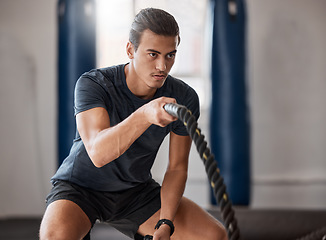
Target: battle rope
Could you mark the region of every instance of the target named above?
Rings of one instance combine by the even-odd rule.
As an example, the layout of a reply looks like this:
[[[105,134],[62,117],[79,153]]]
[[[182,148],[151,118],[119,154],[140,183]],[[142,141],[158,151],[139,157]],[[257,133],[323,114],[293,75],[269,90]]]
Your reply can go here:
[[[203,135],[202,135],[195,118],[190,111],[185,106],[171,103],[172,104],[167,104],[163,107],[169,114],[177,118],[183,122],[196,147],[199,154],[205,166],[205,169],[216,199],[219,206],[220,206],[222,219],[226,228],[230,240],[236,240],[240,239],[240,234],[232,205],[226,191],[226,187],[224,183],[224,180],[220,174],[220,171],[215,160],[213,155],[208,147]]]
[[[169,114],[177,118],[183,122],[196,147],[199,154],[205,166],[205,169],[216,199],[220,207],[222,219],[228,233],[229,240],[240,240],[240,233],[234,211],[230,200],[228,197],[225,184],[213,155],[208,147],[203,135],[198,127],[197,121],[190,111],[185,106],[173,103],[169,104],[165,104],[164,108]],[[326,240],[326,228],[322,228],[297,240]],[[147,235],[142,240],[152,240],[153,236]]]
[[[315,231],[305,236],[298,239],[296,240],[326,240],[326,227],[325,227],[318,229]]]

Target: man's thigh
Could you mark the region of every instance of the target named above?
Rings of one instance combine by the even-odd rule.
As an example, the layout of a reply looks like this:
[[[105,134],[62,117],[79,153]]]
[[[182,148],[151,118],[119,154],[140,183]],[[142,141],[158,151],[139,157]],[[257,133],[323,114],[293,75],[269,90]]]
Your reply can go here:
[[[83,238],[90,231],[91,227],[91,223],[88,217],[77,204],[69,200],[58,200],[51,203],[47,208],[44,215],[41,223],[40,232],[40,239],[62,239],[79,240]]]
[[[200,240],[210,239],[208,240],[217,239],[227,239],[225,229],[223,225],[216,219],[195,203],[187,198],[183,197],[181,201],[175,217],[174,223],[175,227],[175,231],[171,238],[172,239],[179,239],[195,240],[202,239]],[[139,227],[138,233],[142,235],[153,235],[154,231],[154,227],[160,218],[160,211],[158,211],[149,219]]]

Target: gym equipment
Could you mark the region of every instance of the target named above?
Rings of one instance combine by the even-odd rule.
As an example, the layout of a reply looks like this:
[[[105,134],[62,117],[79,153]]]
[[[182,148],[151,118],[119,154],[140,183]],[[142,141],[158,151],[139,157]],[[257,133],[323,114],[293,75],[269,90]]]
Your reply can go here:
[[[57,141],[58,145],[58,167],[69,153],[75,135],[76,127],[74,116],[73,97],[75,84],[82,73],[88,71],[96,66],[96,59],[95,4],[95,0],[59,0],[58,3],[58,85],[58,137]]]
[[[205,169],[216,199],[219,206],[221,210],[221,215],[230,240],[236,240],[240,239],[240,234],[232,205],[227,193],[225,184],[213,155],[208,147],[203,135],[202,135],[195,118],[190,111],[185,106],[177,104],[171,103],[172,104],[167,104],[163,107],[169,114],[177,118],[184,123],[189,134],[192,139],[203,162],[205,166]]]
[[[235,205],[249,206],[250,202],[251,189],[250,170],[250,110],[248,102],[247,77],[246,70],[246,37],[247,33],[246,28],[246,0],[211,0],[213,14],[212,19],[212,28],[211,71],[211,90],[210,115],[210,128],[209,126],[210,138],[209,140],[211,149],[219,163],[219,168],[223,177],[228,190],[229,197]],[[212,192],[211,197],[211,201],[214,205],[215,200]]]
[[[325,227],[318,229],[315,231],[301,238],[297,239],[298,240],[326,240],[326,227]]]
[[[189,134],[192,139],[203,162],[204,163],[206,172],[211,183],[211,186],[221,211],[221,216],[228,234],[228,238],[231,240],[241,240],[240,232],[232,205],[227,193],[223,178],[220,174],[219,169],[213,155],[208,147],[203,135],[198,127],[197,121],[190,111],[185,106],[173,103],[169,104],[165,104],[164,108],[169,114],[177,118],[184,123]],[[298,239],[296,240],[326,240],[326,226]],[[142,240],[152,240],[153,236],[147,235]]]
[[[152,236],[148,235],[144,236],[144,239],[142,240],[152,240],[154,238]]]

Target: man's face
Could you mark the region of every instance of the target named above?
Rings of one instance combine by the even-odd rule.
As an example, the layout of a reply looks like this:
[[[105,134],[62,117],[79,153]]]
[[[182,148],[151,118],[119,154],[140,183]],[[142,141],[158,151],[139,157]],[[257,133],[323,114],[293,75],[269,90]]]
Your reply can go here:
[[[158,35],[149,30],[145,30],[142,34],[139,45],[137,51],[133,51],[133,57],[131,62],[135,70],[137,77],[138,84],[151,89],[156,89],[162,87],[165,81],[167,76],[171,69],[174,63],[177,49],[178,41],[178,36],[166,36]]]

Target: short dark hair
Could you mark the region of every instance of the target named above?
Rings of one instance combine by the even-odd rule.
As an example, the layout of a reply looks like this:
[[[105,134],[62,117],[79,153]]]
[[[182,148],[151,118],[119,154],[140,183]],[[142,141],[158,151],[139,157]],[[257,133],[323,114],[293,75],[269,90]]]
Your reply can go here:
[[[152,8],[145,8],[140,11],[135,17],[133,22],[131,28],[129,35],[129,40],[134,46],[136,51],[140,43],[140,39],[142,34],[144,30],[148,29],[156,34],[166,36],[178,36],[178,45],[180,42],[179,27],[175,19],[172,15],[165,11],[160,9]]]

